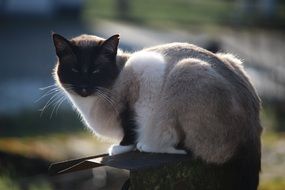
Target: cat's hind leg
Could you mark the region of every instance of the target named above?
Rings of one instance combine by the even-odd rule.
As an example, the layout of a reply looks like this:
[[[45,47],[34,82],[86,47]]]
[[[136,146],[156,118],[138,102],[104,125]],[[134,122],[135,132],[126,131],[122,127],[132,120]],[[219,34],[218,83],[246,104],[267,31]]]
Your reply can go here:
[[[162,153],[177,154],[186,154],[188,153],[184,150],[176,149],[176,146],[179,142],[179,137],[177,133],[177,131],[175,127],[176,123],[174,118],[167,113],[164,116],[161,110],[160,112],[162,113],[158,113],[153,116],[156,118],[150,119],[150,123],[146,125],[139,131],[139,135],[138,142],[136,147],[139,151],[144,152]]]
[[[137,149],[142,152],[148,152],[157,153],[161,153],[178,154],[187,154],[187,152],[185,150],[177,149],[171,146],[169,147],[163,147],[159,148],[145,144],[144,144],[140,142],[137,145]]]

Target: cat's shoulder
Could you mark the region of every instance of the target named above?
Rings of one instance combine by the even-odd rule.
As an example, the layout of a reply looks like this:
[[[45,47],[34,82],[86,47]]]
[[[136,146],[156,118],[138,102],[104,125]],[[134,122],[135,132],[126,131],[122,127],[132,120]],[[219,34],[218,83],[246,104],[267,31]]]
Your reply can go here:
[[[139,73],[147,71],[154,71],[164,70],[166,63],[165,59],[164,59],[163,55],[157,52],[151,51],[138,51],[140,52],[133,53],[130,57],[126,63],[127,68],[128,67],[131,67],[134,71],[135,73]]]

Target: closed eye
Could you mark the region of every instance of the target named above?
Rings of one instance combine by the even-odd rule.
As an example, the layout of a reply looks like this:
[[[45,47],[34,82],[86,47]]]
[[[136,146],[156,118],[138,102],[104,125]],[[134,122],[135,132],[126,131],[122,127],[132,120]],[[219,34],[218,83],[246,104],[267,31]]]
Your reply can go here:
[[[92,74],[95,74],[101,71],[98,69],[97,69],[93,71]]]
[[[78,69],[72,68],[72,71],[76,73],[80,72],[77,70]]]

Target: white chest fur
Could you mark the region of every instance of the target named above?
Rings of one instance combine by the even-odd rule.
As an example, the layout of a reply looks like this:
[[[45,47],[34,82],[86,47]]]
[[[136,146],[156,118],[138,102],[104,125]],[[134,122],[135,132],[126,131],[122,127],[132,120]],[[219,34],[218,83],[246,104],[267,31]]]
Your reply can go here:
[[[153,52],[139,52],[132,55],[130,59],[127,61],[126,66],[131,66],[139,82],[139,97],[135,105],[135,111],[137,116],[136,120],[138,124],[138,129],[139,131],[143,130],[145,126],[149,120],[152,114],[155,114],[154,109],[156,101],[159,96],[160,90],[163,82],[163,78],[165,73],[166,64],[163,56],[157,53]]]
[[[107,107],[106,104],[102,103],[103,100],[95,96],[83,97],[82,97],[75,95],[69,95],[70,98],[73,104],[79,112],[87,126],[93,130],[96,134],[100,136],[112,138],[117,140],[121,140],[123,136],[123,132],[116,114],[114,114],[112,109],[108,109],[108,105]]]
[[[163,81],[163,77],[165,73],[166,64],[162,55],[154,52],[139,52],[132,55],[125,65],[127,67],[131,67],[135,75],[139,82],[139,97],[137,101],[134,106],[135,111],[137,116],[136,120],[138,125],[138,130],[140,131],[144,129],[147,124],[147,122],[154,113],[154,109],[156,101],[159,96],[160,91]],[[113,110],[108,108],[104,102],[99,98],[95,96],[83,97],[77,95],[67,94],[75,107],[81,115],[86,125],[94,131],[98,135],[118,139],[116,140],[121,140],[123,136],[123,131],[120,125],[118,116]]]

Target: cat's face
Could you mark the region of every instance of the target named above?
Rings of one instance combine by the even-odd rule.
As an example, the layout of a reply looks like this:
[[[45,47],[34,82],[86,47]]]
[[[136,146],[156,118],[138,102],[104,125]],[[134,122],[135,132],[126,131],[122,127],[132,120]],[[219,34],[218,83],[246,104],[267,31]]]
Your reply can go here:
[[[96,92],[103,88],[105,89],[110,87],[114,82],[119,72],[116,62],[117,49],[119,41],[119,35],[115,35],[106,40],[95,40],[90,37],[90,39],[85,36],[82,39],[78,37],[70,41],[61,36],[57,34],[53,34],[53,40],[57,55],[58,59],[58,63],[56,68],[55,73],[57,80],[63,88],[70,93],[85,97],[96,94]]]

